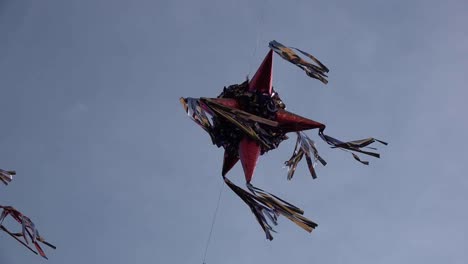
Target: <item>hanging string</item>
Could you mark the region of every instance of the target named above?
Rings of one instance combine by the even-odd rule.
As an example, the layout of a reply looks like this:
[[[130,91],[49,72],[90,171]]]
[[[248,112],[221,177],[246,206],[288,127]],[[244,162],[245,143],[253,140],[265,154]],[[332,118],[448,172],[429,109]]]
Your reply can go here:
[[[221,199],[224,185],[224,181],[223,180],[220,190],[216,207],[213,217],[209,233],[207,241],[203,258],[203,264],[206,264],[206,258],[209,246],[211,240],[212,234],[216,220],[217,214],[218,212]]]
[[[259,19],[256,22],[256,44],[252,55],[249,64],[249,68],[247,77],[249,78],[252,72],[252,65],[254,60],[261,40],[262,34],[262,29],[264,21],[265,11],[266,4],[262,6],[265,8],[261,8],[260,15]]]

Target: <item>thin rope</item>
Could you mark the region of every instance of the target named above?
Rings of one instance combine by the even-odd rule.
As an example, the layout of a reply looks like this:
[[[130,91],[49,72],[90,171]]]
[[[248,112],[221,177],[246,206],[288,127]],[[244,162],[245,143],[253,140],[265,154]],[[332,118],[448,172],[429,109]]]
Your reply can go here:
[[[257,19],[256,32],[256,44],[252,55],[250,60],[249,67],[248,76],[249,78],[252,72],[252,67],[253,61],[257,52],[258,48],[262,33],[262,26],[264,21],[265,11],[264,9],[261,9],[260,19],[258,21]]]
[[[206,258],[208,250],[212,235],[219,207],[222,195],[224,185],[224,181],[223,180],[220,190],[216,207],[212,221],[210,230],[208,238],[205,249],[203,260],[202,264],[206,264]]]

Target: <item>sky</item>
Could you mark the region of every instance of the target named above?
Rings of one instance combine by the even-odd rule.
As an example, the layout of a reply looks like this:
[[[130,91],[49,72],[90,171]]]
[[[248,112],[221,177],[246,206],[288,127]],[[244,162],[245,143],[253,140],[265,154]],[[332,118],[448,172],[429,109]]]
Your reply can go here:
[[[120,1],[0,0],[0,159],[0,169],[17,170],[17,176],[9,186],[0,186],[0,204],[14,206],[32,219],[41,233],[57,250],[45,248],[49,261],[32,254],[5,234],[0,233],[0,264],[48,263],[52,264],[111,263],[201,263],[220,190],[222,195],[206,260],[207,264],[224,263],[467,263],[468,215],[467,143],[464,138],[468,132],[466,97],[468,78],[468,5],[466,1],[336,1],[212,0]],[[284,164],[294,149],[294,135],[277,149],[261,157],[252,183],[304,209],[305,215],[319,225],[310,235],[282,217],[272,241],[268,241],[247,206],[221,182],[222,150],[212,145],[209,136],[187,117],[178,101],[179,97],[214,97],[227,85],[243,82],[248,74],[252,75],[268,51],[268,41],[273,40],[311,52],[330,69],[328,86],[309,78],[295,66],[275,56],[273,84],[290,111],[326,124],[328,133],[345,141],[372,136],[390,143],[379,149],[381,160],[369,157],[370,165],[365,166],[355,161],[350,154],[329,148],[313,130],[306,133],[316,140],[319,153],[329,164],[317,167],[318,179],[312,180],[304,163],[300,163],[292,182],[287,180]],[[227,176],[243,187],[243,174],[238,164]]]

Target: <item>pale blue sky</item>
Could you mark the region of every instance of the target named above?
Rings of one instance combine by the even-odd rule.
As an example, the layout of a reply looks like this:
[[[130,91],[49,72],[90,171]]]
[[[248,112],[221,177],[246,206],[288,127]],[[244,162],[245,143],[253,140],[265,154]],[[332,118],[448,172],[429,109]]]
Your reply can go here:
[[[300,164],[293,181],[287,182],[283,162],[289,158],[294,146],[294,138],[261,158],[252,184],[278,195],[304,209],[305,215],[320,225],[311,235],[282,218],[273,242],[267,241],[247,206],[226,187],[224,191],[206,264],[224,263],[466,263],[468,238],[466,203],[468,199],[467,158],[466,84],[468,80],[468,5],[466,1],[215,1],[126,1],[0,0],[0,123],[0,168],[18,170],[17,178],[7,187],[0,186],[0,204],[13,205],[31,217],[44,237],[59,248],[54,251],[46,249],[50,264],[115,263],[180,263],[201,264],[204,248],[221,184],[222,150],[212,146],[208,135],[186,116],[178,101],[179,96],[216,96],[224,86],[244,81],[246,75],[254,71],[268,51],[267,44],[272,39],[311,52],[330,68],[328,86],[309,78],[299,69],[276,56],[273,83],[290,110],[326,124],[329,134],[345,140],[375,136],[391,144],[381,149],[382,159],[372,159],[369,167],[358,164],[348,153],[330,149],[313,131],[306,133],[316,139],[319,151],[329,165],[317,168],[318,180],[312,180],[304,164]],[[46,263],[5,235],[0,233],[0,264]],[[228,176],[238,183],[243,183],[241,167],[237,166]]]

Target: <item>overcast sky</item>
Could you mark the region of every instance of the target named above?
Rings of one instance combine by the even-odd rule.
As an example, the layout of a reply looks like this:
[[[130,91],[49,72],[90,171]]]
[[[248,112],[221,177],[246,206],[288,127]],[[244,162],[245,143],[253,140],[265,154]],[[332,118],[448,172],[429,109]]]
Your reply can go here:
[[[58,247],[55,251],[45,247],[49,262],[32,254],[5,234],[0,233],[0,264],[48,263],[53,264],[114,263],[201,263],[222,180],[220,176],[223,150],[212,145],[208,135],[186,116],[177,99],[181,96],[217,96],[223,86],[243,82],[247,74],[253,74],[268,51],[268,41],[273,40],[311,52],[331,69],[328,86],[309,78],[295,66],[275,56],[273,83],[289,110],[326,124],[328,133],[346,141],[371,136],[390,142],[389,146],[380,149],[381,159],[370,158],[370,166],[360,165],[348,153],[331,149],[312,131],[306,133],[316,140],[320,154],[328,161],[327,167],[317,167],[318,179],[312,180],[304,163],[300,164],[293,180],[288,183],[283,163],[292,153],[295,137],[261,158],[253,180],[254,185],[273,193],[305,210],[305,216],[318,223],[318,228],[310,235],[282,217],[273,241],[268,241],[247,206],[229,188],[224,189],[206,264],[253,263],[468,263],[468,219],[467,136],[468,28],[468,5],[466,1],[277,1],[270,0],[194,1],[126,1],[0,0],[0,168],[17,170],[18,175],[8,187],[0,186],[0,204],[14,206],[32,218],[44,238]],[[237,165],[228,176],[243,187],[242,166]]]

